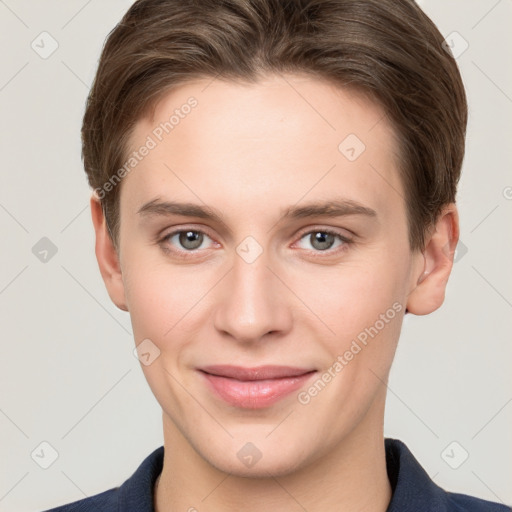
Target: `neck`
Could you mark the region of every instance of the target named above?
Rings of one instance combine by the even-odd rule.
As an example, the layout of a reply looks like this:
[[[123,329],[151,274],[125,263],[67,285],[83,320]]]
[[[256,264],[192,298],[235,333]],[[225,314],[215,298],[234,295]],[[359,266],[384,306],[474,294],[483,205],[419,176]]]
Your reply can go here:
[[[181,434],[172,421],[164,414],[164,466],[155,490],[155,512],[168,512],[176,510],[199,511],[207,508],[211,512],[233,512],[241,510],[249,512],[261,512],[275,509],[285,512],[291,511],[325,512],[336,511],[353,512],[363,510],[370,512],[385,512],[391,499],[392,491],[387,475],[383,430],[383,403],[381,410],[373,410],[357,428],[345,437],[325,456],[308,465],[279,477],[248,478],[226,473],[214,467],[202,458]],[[375,418],[380,418],[379,428],[376,428]]]

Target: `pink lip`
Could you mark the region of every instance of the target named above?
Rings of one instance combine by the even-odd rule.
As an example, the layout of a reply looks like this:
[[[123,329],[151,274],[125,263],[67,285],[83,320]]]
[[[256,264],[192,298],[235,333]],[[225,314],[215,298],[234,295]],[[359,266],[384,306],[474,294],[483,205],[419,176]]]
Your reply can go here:
[[[270,406],[302,386],[317,371],[310,369],[289,367],[285,366],[263,366],[252,368],[247,368],[225,365],[218,365],[201,368],[200,372],[204,377],[213,391],[224,400],[234,406],[251,409],[256,409]]]

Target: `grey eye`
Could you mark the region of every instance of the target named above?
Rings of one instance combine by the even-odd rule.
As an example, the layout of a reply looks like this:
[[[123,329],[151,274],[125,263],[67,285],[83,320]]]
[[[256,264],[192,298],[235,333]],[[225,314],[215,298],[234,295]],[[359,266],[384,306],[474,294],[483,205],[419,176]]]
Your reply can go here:
[[[349,243],[349,240],[337,232],[321,229],[316,229],[303,234],[299,242],[299,247],[310,251],[319,252],[328,252],[330,253],[336,249]]]
[[[183,231],[178,234],[179,238],[179,242],[182,247],[189,250],[193,250],[199,248],[202,244],[204,237],[202,233],[196,231],[192,231]]]
[[[312,246],[316,249],[321,250],[325,250],[331,248],[334,243],[335,239],[335,235],[320,231],[310,233],[310,242]]]

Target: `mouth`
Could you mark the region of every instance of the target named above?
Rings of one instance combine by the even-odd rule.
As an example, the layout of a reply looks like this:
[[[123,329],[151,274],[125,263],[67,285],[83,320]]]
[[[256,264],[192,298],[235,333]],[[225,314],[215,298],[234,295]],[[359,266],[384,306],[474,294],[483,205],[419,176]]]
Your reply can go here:
[[[271,406],[291,393],[299,389],[316,373],[316,369],[281,366],[264,366],[249,368],[226,365],[216,365],[198,369],[206,382],[210,391],[232,406],[249,409],[258,409]]]

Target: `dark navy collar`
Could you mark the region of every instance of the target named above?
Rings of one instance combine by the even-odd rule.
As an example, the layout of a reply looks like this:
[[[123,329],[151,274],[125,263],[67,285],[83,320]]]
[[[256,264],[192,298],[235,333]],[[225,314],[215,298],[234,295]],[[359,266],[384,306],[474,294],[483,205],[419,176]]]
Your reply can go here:
[[[385,438],[386,462],[388,476],[393,492],[391,501],[386,512],[414,512],[418,511],[425,512],[512,512],[512,508],[504,505],[490,502],[466,495],[448,492],[434,483],[404,443],[398,439]]]
[[[447,493],[434,483],[403,442],[397,439],[385,438],[385,444],[387,473],[393,492],[391,501],[386,512],[402,512],[406,510],[429,511],[441,511],[450,510],[446,505],[446,497]]]
[[[153,493],[156,481],[162,470],[164,457],[164,447],[162,446],[151,453],[142,463],[137,469],[131,478],[124,482],[119,491],[119,503],[117,512],[154,512],[154,508]]]

